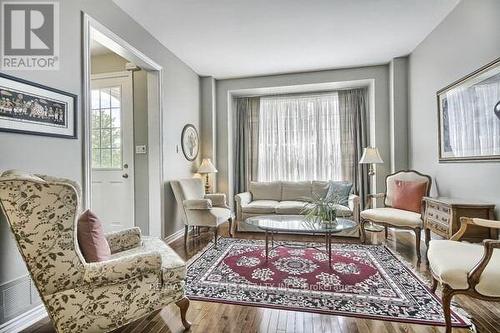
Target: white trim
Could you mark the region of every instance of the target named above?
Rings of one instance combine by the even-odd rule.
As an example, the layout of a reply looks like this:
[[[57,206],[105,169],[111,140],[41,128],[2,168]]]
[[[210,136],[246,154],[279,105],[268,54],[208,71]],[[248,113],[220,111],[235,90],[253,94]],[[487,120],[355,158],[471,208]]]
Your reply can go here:
[[[25,329],[46,317],[47,317],[47,313],[45,308],[43,304],[41,304],[36,307],[16,317],[1,325],[0,326],[0,333],[10,333],[19,332]]]
[[[147,72],[148,81],[148,119],[154,120],[155,124],[148,120],[148,151],[149,179],[149,235],[162,237],[164,232],[164,206],[163,140],[163,67],[87,14],[83,13],[83,113],[83,171],[83,177],[84,207],[88,208],[91,201],[91,182],[90,167],[91,159],[90,134],[87,130],[90,124],[89,110],[90,90],[90,45],[91,39],[95,39],[115,53],[132,62]],[[149,90],[155,90],[154,93],[149,94]]]
[[[95,80],[112,78],[116,78],[127,77],[131,79],[132,79],[132,72],[128,71],[119,71],[117,72],[110,72],[94,74],[91,74],[91,80]]]
[[[169,244],[178,239],[184,235],[184,228],[179,230],[178,231],[164,239],[164,242],[168,244]]]

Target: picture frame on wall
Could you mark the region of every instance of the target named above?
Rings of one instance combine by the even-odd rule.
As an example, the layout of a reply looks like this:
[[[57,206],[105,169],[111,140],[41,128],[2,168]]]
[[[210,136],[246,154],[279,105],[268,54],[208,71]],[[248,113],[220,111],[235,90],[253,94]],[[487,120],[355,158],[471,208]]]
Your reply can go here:
[[[437,92],[438,116],[439,162],[480,161],[500,161],[500,57],[494,61],[488,64]]]
[[[77,96],[73,94],[1,73],[0,74],[0,131],[36,135],[73,139],[77,139]]]
[[[186,124],[182,130],[181,139],[181,144],[183,153],[185,157],[188,161],[193,161],[197,158],[199,151],[199,137],[198,132],[194,125],[190,124]]]

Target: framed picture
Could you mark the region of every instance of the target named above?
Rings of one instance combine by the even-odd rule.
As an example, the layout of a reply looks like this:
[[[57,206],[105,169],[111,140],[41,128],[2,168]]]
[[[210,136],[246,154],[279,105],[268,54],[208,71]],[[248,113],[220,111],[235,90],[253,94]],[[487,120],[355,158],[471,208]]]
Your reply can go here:
[[[28,134],[58,137],[69,138],[77,138],[77,118],[76,114],[77,96],[72,94],[0,73],[0,131],[4,131]]]
[[[439,162],[465,161],[483,161],[500,160],[500,57],[496,60],[437,92],[439,137]]]
[[[199,150],[199,138],[198,133],[195,127],[191,124],[186,124],[183,129],[181,136],[181,142],[183,153],[186,159],[190,161],[193,161],[197,158]]]

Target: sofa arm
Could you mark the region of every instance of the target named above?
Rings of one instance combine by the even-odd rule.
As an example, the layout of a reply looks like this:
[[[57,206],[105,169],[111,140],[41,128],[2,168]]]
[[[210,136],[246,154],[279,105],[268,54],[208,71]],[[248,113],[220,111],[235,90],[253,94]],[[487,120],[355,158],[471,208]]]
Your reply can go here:
[[[242,207],[248,205],[252,200],[252,194],[249,192],[244,192],[236,195],[235,194],[236,208],[236,218],[238,221],[242,220]]]
[[[127,229],[115,232],[105,234],[106,239],[110,247],[111,253],[115,253],[124,251],[133,248],[140,246],[142,244],[141,235],[141,230],[137,226],[133,228]]]
[[[360,198],[358,195],[352,194],[351,194],[348,199],[348,204],[350,209],[353,213],[353,218],[355,222],[359,223],[360,207]]]
[[[161,255],[159,251],[148,251],[105,261],[92,263],[85,265],[84,282],[85,282],[94,286],[99,286],[122,282],[132,278],[140,276],[149,273],[160,273],[162,264]]]
[[[212,201],[213,206],[218,207],[229,208],[229,207],[226,200],[226,195],[223,193],[215,193],[213,194],[207,194],[205,195],[205,199],[208,199]]]
[[[183,202],[184,206],[186,209],[195,210],[207,210],[212,208],[212,201],[209,199],[193,199],[189,200],[184,200]]]

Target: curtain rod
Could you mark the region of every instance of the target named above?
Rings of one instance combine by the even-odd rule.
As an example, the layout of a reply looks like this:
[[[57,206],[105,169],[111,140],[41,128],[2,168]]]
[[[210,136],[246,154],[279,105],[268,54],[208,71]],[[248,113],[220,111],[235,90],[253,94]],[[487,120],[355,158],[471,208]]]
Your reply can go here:
[[[235,96],[236,100],[238,98],[261,97],[280,97],[297,96],[301,95],[306,97],[313,96],[327,95],[330,94],[340,91],[351,90],[364,90],[366,91],[368,87],[355,87],[357,88],[350,87],[346,87],[348,88],[344,88],[332,90],[324,90],[306,91],[302,92],[284,93],[257,94],[253,95],[237,96]]]

